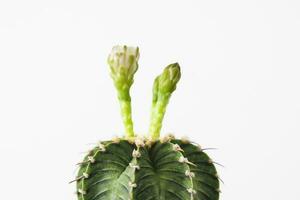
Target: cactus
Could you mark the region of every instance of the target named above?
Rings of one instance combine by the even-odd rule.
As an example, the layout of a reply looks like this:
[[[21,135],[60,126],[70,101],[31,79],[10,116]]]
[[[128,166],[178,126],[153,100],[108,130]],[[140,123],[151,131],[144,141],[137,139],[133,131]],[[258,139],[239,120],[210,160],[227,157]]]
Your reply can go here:
[[[167,135],[160,138],[160,132],[166,108],[172,93],[176,89],[176,85],[179,80],[181,75],[180,68],[178,63],[171,64],[154,80],[150,128],[148,137],[143,137],[135,135],[133,128],[133,124],[131,114],[131,107],[130,88],[133,83],[133,77],[138,68],[139,50],[138,48],[124,46],[115,46],[108,58],[112,78],[118,94],[125,131],[125,136],[107,141],[102,141],[88,153],[82,162],[76,179],[78,200],[219,200],[219,180],[214,163],[208,156],[200,146],[185,139],[177,139],[172,135]]]

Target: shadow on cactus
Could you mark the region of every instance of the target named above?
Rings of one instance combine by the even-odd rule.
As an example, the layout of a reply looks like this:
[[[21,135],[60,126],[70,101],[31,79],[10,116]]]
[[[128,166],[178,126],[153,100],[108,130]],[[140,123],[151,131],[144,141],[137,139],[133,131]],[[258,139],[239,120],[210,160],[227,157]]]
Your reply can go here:
[[[155,79],[153,87],[153,94],[150,125],[148,137],[136,136],[133,127],[131,112],[131,105],[130,88],[133,83],[134,75],[138,68],[139,49],[134,47],[120,46],[114,46],[108,60],[112,78],[118,95],[125,132],[125,136],[123,137],[101,142],[93,149],[88,154],[81,163],[77,178],[74,182],[77,182],[77,192],[79,200],[218,200],[220,191],[219,188],[219,180],[214,163],[200,147],[186,140],[178,139],[171,135],[160,137],[160,133],[164,116],[168,102],[181,76],[180,68],[178,63],[171,64],[165,68],[163,72]]]

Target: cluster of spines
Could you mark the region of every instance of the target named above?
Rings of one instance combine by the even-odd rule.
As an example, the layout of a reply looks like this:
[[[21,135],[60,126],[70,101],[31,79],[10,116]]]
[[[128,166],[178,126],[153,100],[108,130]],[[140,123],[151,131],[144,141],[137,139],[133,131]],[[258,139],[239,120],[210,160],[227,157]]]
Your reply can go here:
[[[127,141],[136,147],[133,148],[132,155],[133,160],[129,163],[129,167],[134,170],[134,175],[136,171],[141,169],[138,164],[138,160],[141,156],[140,147],[149,147],[158,140],[155,141],[150,138],[143,138],[139,137],[131,138],[127,138],[127,139],[115,137],[113,140],[106,142],[99,142],[96,148],[90,151],[83,162],[78,163],[78,165],[86,165],[84,172],[73,181],[70,182],[76,182],[80,184],[77,188],[77,195],[81,196],[81,200],[85,200],[85,196],[88,192],[85,188],[85,180],[90,177],[89,172],[90,166],[97,162],[96,157],[99,153],[106,151],[106,146],[113,143],[117,144],[123,140]],[[190,194],[190,199],[193,200],[197,192],[194,186],[194,182],[195,174],[189,166],[189,169],[185,171],[185,175],[189,178],[191,183],[191,187],[186,189]],[[182,153],[185,151],[176,143],[172,143],[175,139],[174,135],[169,134],[159,140],[161,143],[165,143],[170,142],[173,146],[173,150]],[[178,163],[184,163],[190,166],[196,166],[195,164],[188,160],[188,158],[182,155],[178,160]],[[132,190],[137,187],[137,183],[135,181],[135,175],[133,177],[128,184],[131,189]],[[192,144],[190,141],[183,137],[180,141],[184,144]],[[202,152],[206,149],[202,149],[200,145],[196,144],[197,145],[193,145],[198,147],[199,152]],[[210,164],[219,164],[209,159],[207,163]],[[214,177],[222,182],[217,173],[216,173]],[[215,192],[221,192],[218,187]],[[133,197],[130,198],[133,199]]]

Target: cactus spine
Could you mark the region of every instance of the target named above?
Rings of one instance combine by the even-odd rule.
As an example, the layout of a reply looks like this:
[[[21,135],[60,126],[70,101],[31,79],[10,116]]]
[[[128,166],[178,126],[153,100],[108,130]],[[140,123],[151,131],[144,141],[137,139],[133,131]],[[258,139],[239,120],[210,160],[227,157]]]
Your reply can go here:
[[[80,164],[80,169],[76,178],[77,186],[78,200],[219,200],[219,179],[214,164],[205,152],[198,146],[186,140],[177,139],[171,135],[160,137],[160,132],[166,108],[172,93],[176,89],[176,85],[181,76],[179,64],[175,63],[166,67],[162,74],[155,79],[153,87],[153,94],[149,137],[145,138],[135,136],[131,114],[131,107],[130,88],[133,82],[133,77],[138,67],[139,52],[138,48],[123,46],[115,46],[109,56],[108,61],[110,66],[112,79],[117,90],[118,97],[121,107],[121,112],[125,129],[125,137],[110,140],[101,142],[89,152]]]

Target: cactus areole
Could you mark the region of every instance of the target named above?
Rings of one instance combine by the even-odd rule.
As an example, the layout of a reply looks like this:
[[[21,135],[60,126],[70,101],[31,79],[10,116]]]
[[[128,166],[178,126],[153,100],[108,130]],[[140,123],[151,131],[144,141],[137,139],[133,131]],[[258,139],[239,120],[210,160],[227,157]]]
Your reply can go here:
[[[77,182],[77,194],[79,200],[218,200],[220,191],[218,174],[212,161],[200,146],[185,139],[177,139],[171,135],[161,137],[160,132],[166,108],[172,93],[176,90],[176,85],[180,79],[181,75],[180,68],[178,63],[168,65],[160,75],[156,77],[153,86],[153,94],[149,135],[145,137],[137,136],[134,131],[131,113],[131,106],[130,87],[132,86],[134,75],[138,68],[139,53],[139,49],[135,47],[121,46],[114,46],[108,58],[108,62],[120,105],[123,122],[125,129],[125,136],[106,141],[99,142],[97,146],[92,149],[79,164],[80,168],[77,176],[74,182]]]

